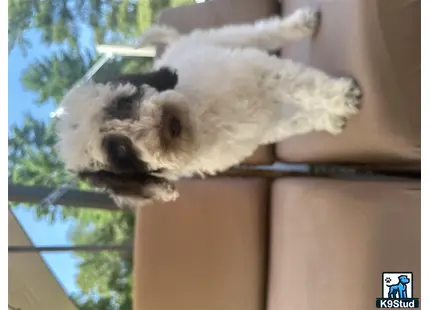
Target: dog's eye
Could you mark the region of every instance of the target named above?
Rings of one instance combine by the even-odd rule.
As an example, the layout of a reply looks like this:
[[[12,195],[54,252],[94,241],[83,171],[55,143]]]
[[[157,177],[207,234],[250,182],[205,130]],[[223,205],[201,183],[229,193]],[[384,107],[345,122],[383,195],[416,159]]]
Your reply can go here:
[[[180,137],[180,136],[182,132],[182,125],[180,119],[171,110],[167,109],[166,108],[163,112],[162,119],[162,125],[164,137],[168,139],[168,140],[173,139]]]
[[[169,123],[170,133],[173,138],[176,138],[180,136],[181,130],[182,129],[181,124],[178,118],[174,117],[172,117]]]
[[[133,98],[129,97],[122,97],[117,99],[117,106],[118,110],[128,110],[132,108],[133,102]]]
[[[116,98],[106,109],[107,115],[111,118],[119,119],[121,120],[125,119],[129,119],[133,117],[133,111],[137,97],[136,98],[137,94],[133,96],[129,96],[121,97]]]
[[[123,98],[118,98],[116,104],[116,110],[120,118],[130,118],[132,113],[133,108],[134,98],[130,97],[121,97]]]

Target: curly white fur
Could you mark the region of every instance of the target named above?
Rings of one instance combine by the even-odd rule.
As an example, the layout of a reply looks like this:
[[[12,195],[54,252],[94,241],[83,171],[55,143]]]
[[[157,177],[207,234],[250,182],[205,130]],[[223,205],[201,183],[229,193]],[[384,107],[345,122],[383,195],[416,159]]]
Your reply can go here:
[[[291,136],[316,131],[326,131],[333,134],[341,133],[347,119],[358,112],[357,106],[362,93],[352,78],[330,76],[316,69],[268,54],[267,52],[281,48],[285,43],[313,35],[318,28],[319,12],[309,9],[301,9],[286,17],[265,19],[249,25],[229,25],[218,29],[196,30],[186,35],[181,35],[174,29],[163,26],[155,26],[144,33],[140,41],[141,45],[152,43],[168,43],[166,50],[154,65],[155,69],[166,67],[175,68],[180,79],[173,90],[148,93],[140,106],[138,117],[131,120],[114,120],[106,121],[103,117],[103,109],[121,92],[136,93],[136,87],[129,85],[114,86],[106,84],[90,84],[71,91],[65,98],[62,105],[65,110],[59,129],[60,140],[59,145],[60,153],[70,170],[95,169],[106,165],[106,155],[101,146],[101,141],[106,132],[120,133],[130,138],[139,153],[140,159],[152,169],[163,169],[163,176],[170,179],[192,174],[212,174],[229,168],[253,153],[259,145],[276,142]],[[166,109],[180,120],[183,129],[180,137],[166,150],[161,140],[162,115]],[[175,199],[178,195],[172,194],[163,200]]]
[[[166,100],[172,100],[179,93],[186,98],[192,107],[189,111],[193,114],[195,131],[199,133],[199,147],[190,161],[178,168],[183,172],[215,173],[228,168],[252,154],[259,145],[277,142],[294,135],[307,133],[313,131],[326,131],[333,134],[341,133],[347,119],[358,112],[357,108],[361,92],[354,80],[348,77],[334,78],[316,69],[306,67],[290,60],[268,55],[267,51],[279,49],[287,42],[313,35],[317,29],[319,21],[319,12],[307,8],[295,11],[292,15],[282,18],[277,17],[258,21],[252,25],[229,25],[219,29],[196,30],[185,36],[176,36],[176,41],[171,41],[161,58],[156,61],[155,68],[169,66],[178,70],[179,81],[174,91],[160,95]],[[153,36],[150,41],[155,44]],[[167,28],[156,28],[160,31]]]

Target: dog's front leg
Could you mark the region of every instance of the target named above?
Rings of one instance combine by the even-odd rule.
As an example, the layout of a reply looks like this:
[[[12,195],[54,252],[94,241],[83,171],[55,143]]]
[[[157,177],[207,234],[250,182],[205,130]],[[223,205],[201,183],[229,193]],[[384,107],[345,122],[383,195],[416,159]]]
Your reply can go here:
[[[293,84],[291,88],[291,97],[295,103],[299,105],[304,113],[311,116],[310,120],[315,127],[315,130],[321,131],[327,131],[332,134],[338,134],[343,131],[346,122],[349,118],[358,113],[358,106],[361,100],[362,92],[358,84],[353,78],[347,77],[333,77],[313,68],[305,68],[289,83]]]
[[[274,71],[266,81],[268,88],[272,90],[271,93],[274,97],[273,102],[278,102],[282,107],[277,115],[283,114],[280,118],[279,122],[275,122],[276,126],[265,139],[267,141],[276,142],[292,135],[301,134],[313,131],[324,131],[334,134],[338,134],[343,131],[346,122],[350,117],[358,112],[358,106],[362,94],[361,90],[353,78],[345,77],[333,77],[317,69],[307,67],[289,60],[279,60],[278,66],[282,69]]]
[[[297,10],[289,16],[283,17],[274,17],[257,21],[253,24],[228,25],[218,29],[202,30],[197,30],[190,35],[200,41],[205,41],[229,47],[251,47],[260,49],[266,51],[273,51],[282,48],[287,42],[296,40],[313,35],[316,31],[319,25],[320,19],[320,12],[309,8],[307,8]]]

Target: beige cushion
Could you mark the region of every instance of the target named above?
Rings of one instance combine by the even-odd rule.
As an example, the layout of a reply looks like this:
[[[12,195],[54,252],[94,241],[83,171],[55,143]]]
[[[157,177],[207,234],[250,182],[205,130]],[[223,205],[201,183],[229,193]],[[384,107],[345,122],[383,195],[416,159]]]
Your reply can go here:
[[[212,180],[183,182],[180,186],[181,197],[175,203],[155,205],[141,208],[138,212],[135,233],[134,272],[134,309],[165,310],[263,310],[266,276],[267,229],[267,216],[268,184],[265,180],[251,179],[210,179]]]
[[[217,27],[229,24],[233,24],[253,22],[258,19],[279,14],[279,5],[276,0],[213,0],[208,2],[166,9],[161,12],[158,19],[158,23],[173,26],[181,32],[186,33],[197,28],[206,28]],[[244,164],[254,165],[271,164],[274,160],[274,155],[273,146],[260,147],[252,156],[244,160]],[[162,48],[159,48],[158,52],[162,53]]]
[[[277,180],[272,188],[271,239],[268,310],[375,310],[376,297],[382,297],[382,272],[414,272],[414,297],[420,297],[420,182],[394,182],[344,181],[290,178]]]
[[[283,7],[285,15],[297,8],[310,5],[322,9],[322,22],[321,27],[315,39],[307,39],[302,42],[292,44],[284,49],[283,55],[321,69],[336,76],[345,75],[355,76],[364,90],[364,97],[361,113],[350,120],[344,133],[335,137],[325,133],[314,133],[290,138],[277,145],[276,150],[277,155],[281,160],[291,162],[386,163],[399,163],[418,166],[420,161],[420,0],[408,0],[286,0]]]
[[[197,28],[206,28],[217,27],[229,24],[248,23],[262,18],[280,14],[280,7],[276,0],[212,0],[204,3],[200,3],[178,7],[168,8],[161,12],[158,19],[158,23],[175,26],[181,32],[186,33]]]

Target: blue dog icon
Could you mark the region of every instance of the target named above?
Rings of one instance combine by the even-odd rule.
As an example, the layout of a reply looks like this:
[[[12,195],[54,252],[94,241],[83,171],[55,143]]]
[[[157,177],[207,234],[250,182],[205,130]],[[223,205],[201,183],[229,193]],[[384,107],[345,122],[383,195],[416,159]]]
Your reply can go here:
[[[388,298],[397,298],[401,299],[404,298],[408,298],[407,293],[407,285],[410,281],[410,279],[405,275],[401,275],[398,277],[399,281],[397,284],[391,285],[386,284],[389,289]]]

